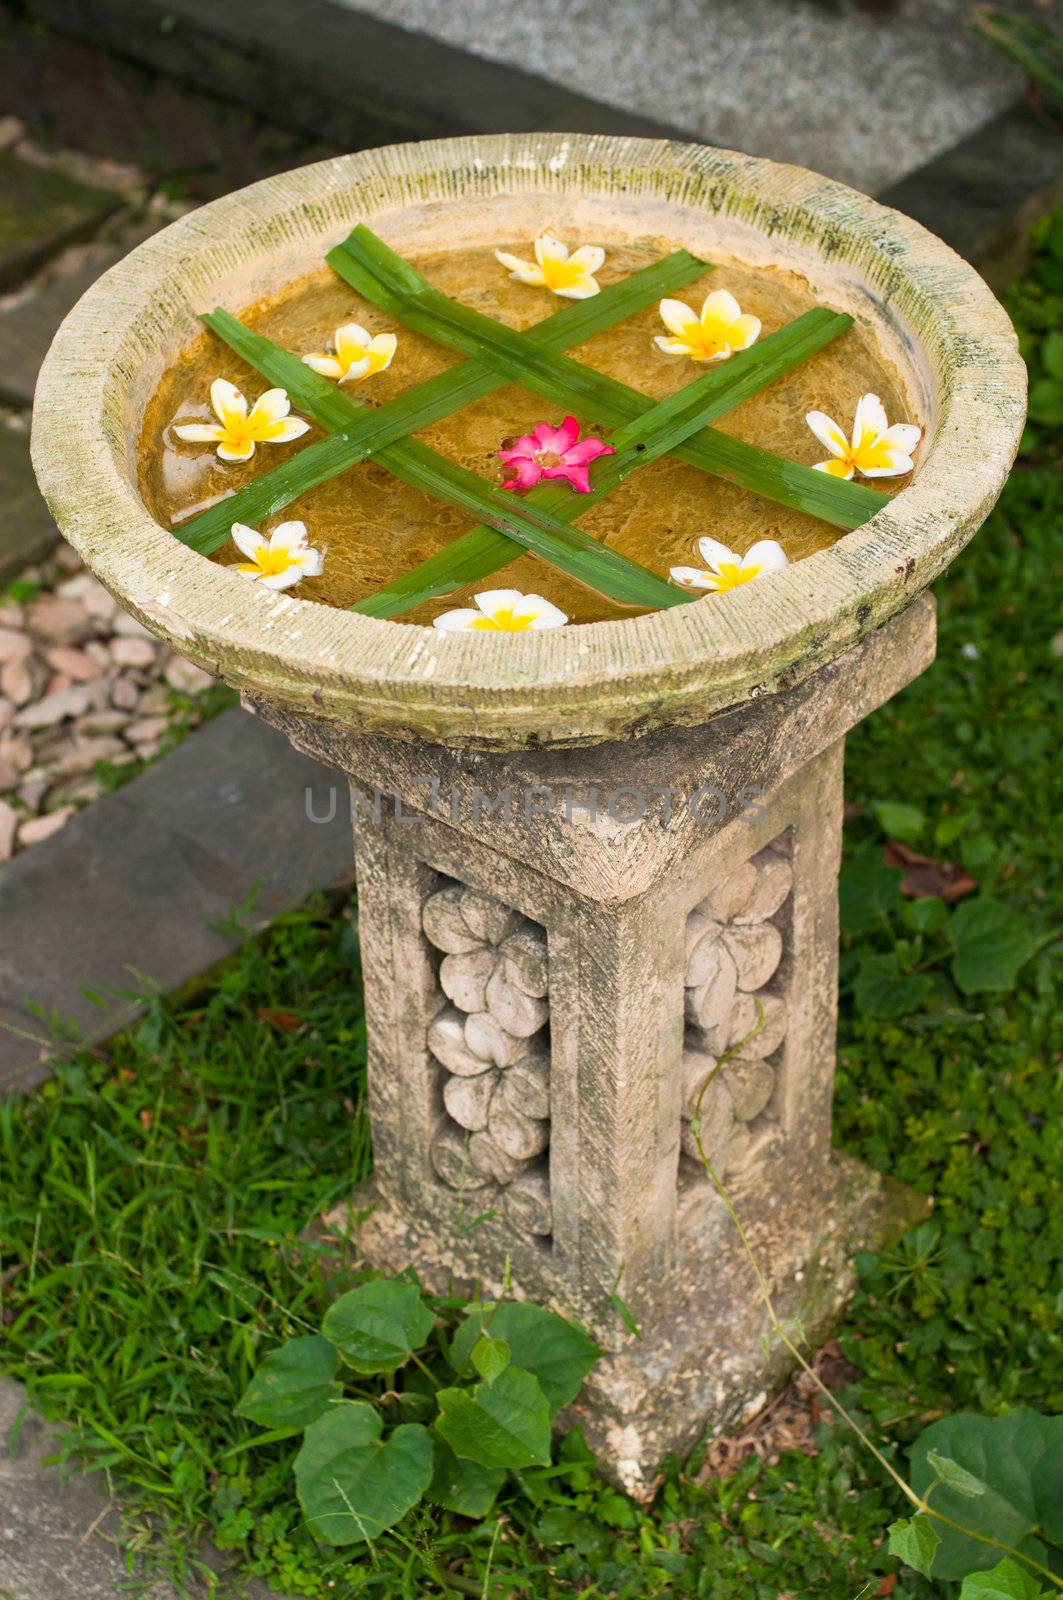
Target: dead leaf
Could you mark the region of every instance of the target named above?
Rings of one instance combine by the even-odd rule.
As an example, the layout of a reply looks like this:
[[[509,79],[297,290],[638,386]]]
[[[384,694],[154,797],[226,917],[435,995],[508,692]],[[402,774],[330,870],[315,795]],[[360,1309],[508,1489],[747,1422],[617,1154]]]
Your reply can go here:
[[[939,898],[948,905],[978,890],[978,883],[954,863],[937,861],[932,858],[916,853],[896,840],[887,839],[884,853],[886,865],[902,869],[901,893],[909,898]]]
[[[897,1574],[885,1575],[875,1593],[875,1600],[884,1600],[891,1595],[897,1583],[898,1579]]]
[[[258,1019],[268,1023],[279,1031],[286,1033],[290,1033],[302,1026],[302,1019],[293,1013],[280,1009],[268,1007],[258,1007],[256,1014]]]

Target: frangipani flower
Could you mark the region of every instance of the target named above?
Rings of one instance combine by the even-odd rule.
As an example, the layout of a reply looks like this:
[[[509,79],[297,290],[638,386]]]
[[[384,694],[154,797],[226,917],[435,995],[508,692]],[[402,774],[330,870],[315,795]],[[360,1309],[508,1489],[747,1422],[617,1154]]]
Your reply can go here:
[[[532,631],[560,627],[568,621],[568,616],[542,596],[535,594],[525,595],[515,590],[501,589],[475,594],[475,607],[459,608],[444,613],[434,619],[433,627],[445,631],[491,631],[514,632]]]
[[[211,384],[210,395],[212,408],[219,420],[217,424],[186,424],[173,428],[177,437],[187,442],[216,442],[218,458],[230,462],[248,461],[253,457],[257,443],[286,443],[298,438],[308,430],[310,424],[299,418],[289,416],[290,402],[284,388],[274,388],[262,393],[248,414],[248,404],[242,393],[231,382],[218,378]]]
[[[735,297],[727,290],[715,290],[706,297],[699,317],[686,303],[670,298],[662,299],[659,305],[660,316],[673,337],[656,336],[654,342],[664,352],[675,355],[684,355],[698,362],[719,362],[752,345],[761,333],[761,321],[753,315],[743,313]]]
[[[334,354],[323,352],[303,356],[303,362],[317,372],[338,382],[359,381],[372,376],[390,366],[397,347],[397,337],[392,333],[383,333],[372,336],[363,326],[352,322],[336,329],[333,342]]]
[[[500,250],[495,251],[496,259],[510,271],[511,279],[530,285],[545,287],[558,296],[574,299],[585,299],[597,294],[600,286],[593,275],[600,269],[605,260],[605,251],[598,246],[584,245],[570,253],[566,245],[548,234],[541,234],[534,242],[535,262],[529,261]]]
[[[842,479],[852,479],[855,472],[866,478],[903,475],[913,469],[912,455],[921,437],[920,427],[900,422],[889,427],[883,404],[877,395],[868,392],[858,401],[850,443],[839,425],[823,412],[815,411],[806,414],[806,421],[813,432],[831,453],[831,458],[816,464],[816,469]]]
[[[763,574],[779,571],[788,564],[788,558],[777,541],[769,539],[758,541],[741,557],[716,540],[706,536],[699,539],[698,548],[707,568],[675,567],[670,570],[670,579],[680,586],[689,589],[702,589],[717,593],[724,593],[742,586]]]
[[[590,493],[588,470],[591,463],[602,456],[615,453],[615,448],[596,438],[579,439],[580,428],[575,418],[568,415],[556,430],[546,423],[538,424],[531,434],[520,436],[512,447],[500,449],[498,455],[501,461],[512,468],[514,475],[503,487],[514,490],[531,488],[543,479],[566,479],[574,489],[581,493]]]
[[[235,564],[235,570],[271,589],[282,590],[293,586],[304,578],[321,575],[324,564],[323,552],[306,544],[308,531],[303,521],[286,521],[277,526],[268,539],[247,525],[234,523],[231,530],[234,543],[249,560]]]

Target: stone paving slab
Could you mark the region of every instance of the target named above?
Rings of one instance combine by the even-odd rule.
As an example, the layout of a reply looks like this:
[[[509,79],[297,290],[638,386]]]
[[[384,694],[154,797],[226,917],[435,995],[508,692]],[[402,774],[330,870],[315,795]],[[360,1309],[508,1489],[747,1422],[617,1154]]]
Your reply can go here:
[[[22,568],[42,560],[58,541],[59,536],[51,515],[39,493],[30,463],[28,435],[0,424],[0,589]]]
[[[123,1549],[120,1508],[107,1494],[103,1474],[63,1474],[47,1460],[57,1450],[60,1432],[27,1410],[22,1385],[0,1378],[0,1600],[116,1600],[120,1596],[138,1600],[178,1600],[178,1590],[165,1580],[130,1589],[131,1580]],[[225,1586],[218,1600],[284,1600],[255,1581],[249,1585]],[[18,1424],[18,1448],[13,1454],[10,1445],[14,1425]],[[213,1566],[212,1552],[205,1552],[205,1562]]]
[[[121,197],[114,192],[88,186],[59,169],[28,162],[8,151],[0,151],[0,290],[15,285],[67,243],[91,235],[103,220],[121,204]]]
[[[61,832],[0,868],[0,1091],[24,1091],[45,1080],[58,1047],[30,1008],[35,1004],[92,1040],[108,1037],[137,1013],[136,994],[170,990],[199,975],[234,948],[235,940],[211,925],[229,919],[257,887],[251,921],[258,928],[303,901],[312,890],[339,882],[351,869],[352,854],[349,807],[341,801],[331,822],[318,824],[306,819],[306,788],[314,790],[316,815],[325,815],[334,775],[290,749],[285,739],[237,707],[190,735],[165,762],[71,818]],[[102,1008],[86,996],[110,989],[132,991],[132,997],[110,997]]]

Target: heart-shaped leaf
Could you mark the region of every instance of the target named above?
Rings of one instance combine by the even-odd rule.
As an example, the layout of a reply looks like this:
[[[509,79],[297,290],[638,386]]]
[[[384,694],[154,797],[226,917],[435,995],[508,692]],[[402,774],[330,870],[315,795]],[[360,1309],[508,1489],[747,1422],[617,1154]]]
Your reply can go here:
[[[1041,1600],[1049,1595],[1050,1591],[1043,1589],[1035,1574],[1028,1568],[1021,1566],[1010,1558],[1005,1558],[989,1570],[970,1574],[964,1579],[960,1593],[960,1600]]]
[[[510,1363],[511,1353],[505,1341],[484,1335],[477,1340],[471,1353],[472,1364],[483,1380],[490,1383],[502,1373]]]
[[[433,1475],[433,1452],[431,1434],[417,1423],[397,1426],[385,1443],[381,1441],[381,1420],[373,1407],[361,1402],[338,1403],[309,1427],[294,1464],[299,1501],[315,1536],[337,1546],[370,1541],[397,1522],[421,1499]]]
[[[953,1521],[1009,1546],[1054,1571],[1063,1573],[1063,1477],[1055,1466],[1063,1456],[1063,1416],[1046,1418],[1027,1408],[1018,1408],[1000,1417],[962,1413],[939,1420],[922,1433],[912,1449],[912,1486],[924,1497],[933,1483],[932,1508]],[[1000,1552],[941,1522],[934,1523],[941,1541],[933,1562],[933,1578],[954,1580],[995,1566]],[[985,1487],[985,1492],[972,1497],[945,1480],[938,1467],[945,1458]]]
[[[494,1306],[477,1307],[457,1330],[451,1347],[450,1362],[459,1373],[468,1369],[472,1351],[482,1331],[508,1344],[512,1364],[537,1376],[548,1401],[552,1416],[577,1396],[585,1378],[601,1355],[601,1350],[582,1329],[546,1308],[524,1302],[508,1301]]]
[[[888,1531],[888,1552],[923,1575],[929,1577],[932,1563],[940,1541],[939,1536],[929,1518],[925,1516],[918,1516],[911,1519],[905,1519],[891,1525]]]
[[[510,1365],[491,1383],[482,1382],[471,1390],[453,1388],[440,1390],[438,1397],[440,1412],[435,1429],[457,1456],[488,1468],[519,1468],[550,1463],[550,1406],[537,1378],[527,1371]]]
[[[1036,948],[1038,941],[1024,920],[999,903],[982,895],[958,905],[948,930],[956,950],[952,970],[955,981],[964,995],[987,990],[1009,990],[1014,987],[1019,969]]]
[[[506,1477],[505,1469],[483,1467],[476,1462],[458,1457],[442,1437],[436,1434],[434,1438],[435,1456],[435,1469],[426,1497],[446,1509],[468,1517],[481,1518],[487,1515]]]
[[[236,1413],[268,1429],[286,1429],[296,1433],[321,1416],[343,1393],[335,1375],[340,1363],[337,1351],[320,1334],[293,1339],[272,1352],[262,1361],[236,1407]]]
[[[365,1374],[390,1371],[404,1364],[412,1352],[425,1343],[435,1323],[434,1314],[425,1303],[415,1285],[401,1281],[380,1279],[369,1282],[344,1294],[329,1307],[322,1322],[322,1332],[355,1370]]]

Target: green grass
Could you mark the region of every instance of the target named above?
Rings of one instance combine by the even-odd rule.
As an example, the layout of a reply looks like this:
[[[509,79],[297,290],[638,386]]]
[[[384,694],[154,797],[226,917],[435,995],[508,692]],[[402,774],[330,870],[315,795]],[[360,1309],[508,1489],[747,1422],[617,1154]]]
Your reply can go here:
[[[317,1552],[302,1528],[289,1477],[293,1443],[240,1449],[256,1430],[230,1413],[261,1353],[319,1318],[327,1299],[319,1264],[294,1242],[309,1220],[345,1192],[370,1159],[361,1103],[365,1050],[349,915],[319,904],[280,920],[191,996],[155,1003],[141,1026],[99,1050],[79,1052],[41,1092],[0,1110],[0,1357],[44,1409],[69,1424],[68,1453],[110,1473],[130,1512],[131,1539],[204,1595],[194,1556],[204,1535],[290,1595],[417,1600],[443,1592],[427,1572],[426,1558],[464,1592],[500,1599],[685,1596],[709,1600],[868,1600],[897,1565],[883,1553],[883,1529],[902,1510],[897,1493],[849,1436],[824,1424],[816,1458],[793,1455],[705,1486],[675,1464],[650,1511],[639,1510],[596,1476],[577,1435],[560,1444],[554,1469],[527,1471],[484,1525],[418,1512],[369,1557]],[[1047,1411],[1063,1408],[1063,1093],[1048,1051],[1059,1002],[1047,943],[1027,962],[1013,993],[970,996],[962,1026],[919,1015],[886,1021],[856,1014],[848,987],[854,962],[878,933],[845,940],[835,1133],[851,1152],[936,1197],[932,1220],[884,1255],[868,1258],[841,1340],[862,1374],[846,1396],[903,1467],[907,1445],[931,1415],[966,1407],[995,1413],[1021,1400]],[[846,786],[864,814],[846,828],[849,851],[881,838],[873,806],[903,801],[915,849],[956,860],[1044,938],[1059,898],[1052,695],[1060,648],[1052,585],[1063,526],[1059,444],[1036,432],[989,524],[940,585],[940,647],[936,666],[849,738]],[[1012,296],[1026,326],[1063,326],[1032,279]],[[951,1591],[905,1572],[892,1590],[894,1600],[925,1600]]]

